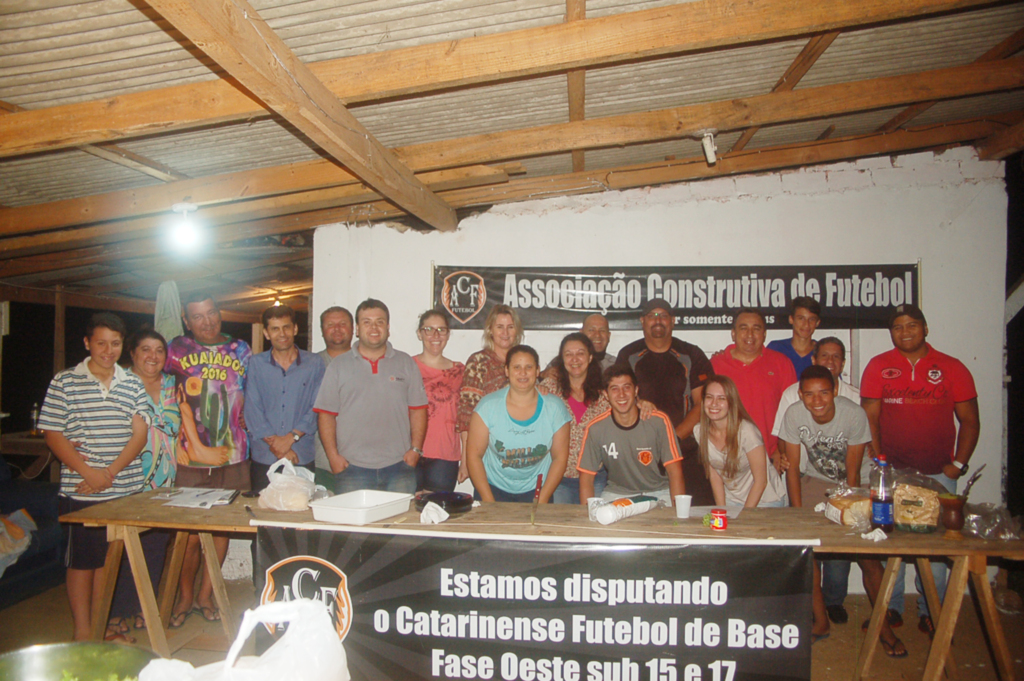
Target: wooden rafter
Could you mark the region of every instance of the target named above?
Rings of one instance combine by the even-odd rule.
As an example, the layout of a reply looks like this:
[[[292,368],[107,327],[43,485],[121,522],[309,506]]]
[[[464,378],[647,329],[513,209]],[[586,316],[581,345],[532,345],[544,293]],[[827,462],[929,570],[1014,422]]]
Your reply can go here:
[[[981,63],[1009,58],[1024,48],[1024,29],[1020,29],[977,59],[975,63]],[[933,106],[938,102],[932,100],[915,103],[902,111],[877,129],[878,132],[887,132],[897,129]]]
[[[567,72],[567,86],[569,121],[580,121],[585,119],[585,91],[586,73],[585,69],[572,69]],[[583,21],[586,16],[586,0],[566,0],[566,22]],[[585,150],[573,150],[571,154],[573,171],[577,172],[585,170]]]
[[[352,104],[565,71],[569,69],[788,38],[941,13],[986,5],[990,0],[815,0],[706,0],[580,21],[355,56],[310,65],[310,69],[341,101]],[[116,97],[37,110],[0,117],[0,156],[17,155],[248,119],[268,113],[262,104],[224,79],[120,95]]]
[[[417,170],[446,165],[461,166],[584,149],[675,139],[706,129],[729,130],[818,118],[903,104],[922,99],[953,98],[1024,87],[1024,60],[1015,59],[791,91],[665,110],[529,128],[409,146],[395,150],[408,166]],[[157,227],[158,219],[152,216],[76,229],[38,233],[41,223],[52,229],[59,220],[79,220],[128,207],[145,212],[153,209],[160,195],[157,190],[133,191],[61,202],[51,215],[42,207],[0,210],[0,234],[25,234],[0,241],[8,258],[30,249],[53,249],[144,236]],[[329,175],[335,166],[326,160],[254,172],[252,185],[246,186],[242,177],[213,178],[210,185],[249,195],[270,195],[283,190],[275,187],[273,178],[282,178],[282,186],[297,192],[303,182],[314,183],[321,173]],[[212,207],[206,211],[209,220],[222,223],[256,217],[300,211],[304,207],[293,200],[272,198]],[[336,191],[337,205],[373,199],[362,196],[350,201],[353,189],[340,186],[322,193],[308,192],[308,202],[325,201]],[[168,197],[178,195],[176,186],[161,187],[164,211]],[[183,184],[189,190],[200,191],[197,179]],[[127,200],[132,193],[141,197],[136,207]],[[424,181],[430,184],[441,176],[424,175]]]
[[[919,129],[903,129],[884,136],[859,136],[749,150],[721,157],[714,166],[708,166],[703,156],[673,161],[644,164],[610,170],[589,171],[550,177],[513,180],[505,185],[453,191],[445,194],[446,200],[453,206],[465,208],[554,196],[582,194],[746,173],[761,172],[884,154],[892,154],[968,142],[988,136],[1011,121],[1024,117],[1024,111],[1013,114],[966,121],[940,126],[925,126]],[[402,214],[384,201],[355,208],[343,208],[301,215],[301,221],[309,225],[359,220],[380,220],[398,217]],[[258,230],[270,225],[259,223],[252,226]]]
[[[380,196],[360,183],[322,189],[270,196],[250,201],[216,205],[192,214],[193,219],[207,225],[213,225],[297,212],[305,210],[355,204],[376,200]],[[0,242],[4,247],[4,256],[11,257],[19,251],[38,253],[83,245],[92,245],[148,237],[163,227],[168,220],[167,213],[111,222],[92,224],[81,228],[39,232],[11,237]],[[456,187],[508,181],[508,176],[503,169],[484,166],[470,166],[422,173],[423,181],[432,187],[450,189]],[[243,233],[236,238],[246,238]]]
[[[541,197],[588,193],[747,172],[759,172],[808,164],[842,160],[861,156],[904,152],[981,139],[1020,122],[1024,113],[1015,113],[918,129],[900,130],[886,136],[839,138],[820,142],[764,148],[730,155],[714,166],[709,168],[702,157],[654,164],[643,164],[611,170],[592,171],[559,176],[513,180],[498,186],[452,190],[444,193],[446,200],[455,207],[466,208]],[[402,212],[386,202],[377,202],[353,207],[333,208],[265,219],[221,227],[214,236],[222,243],[240,237],[291,233],[327,224],[399,217]],[[60,255],[37,256],[0,262],[0,277],[4,278],[80,265],[95,264],[152,254],[160,248],[147,241],[136,241],[103,248],[76,249]]]
[[[996,160],[1005,158],[1024,148],[1024,122],[1018,124],[996,133],[990,136],[979,145],[979,157],[984,160]]]
[[[438,230],[454,230],[458,223],[454,211],[424,185],[390,150],[385,147],[347,110],[345,106],[267,25],[246,0],[223,3],[216,0],[147,0],[151,6],[239,82],[326,152],[382,195]]]
[[[104,285],[84,287],[83,292],[96,295],[121,291],[127,291],[145,286],[151,286],[169,278],[193,282],[232,273],[241,272],[275,266],[281,266],[300,261],[311,259],[314,255],[310,249],[303,249],[299,252],[293,252],[234,262],[226,263],[220,258],[215,263],[206,258],[204,262],[191,263],[174,271],[173,275],[159,272],[146,274],[138,266],[128,262],[124,270],[135,275],[130,279]]]
[[[188,177],[161,163],[134,153],[113,144],[108,143],[95,145],[83,145],[76,147],[81,151],[94,156],[145,174],[165,182],[170,182],[188,179]],[[7,102],[0,101],[0,114],[27,111],[23,107]]]
[[[780,92],[793,90],[798,83],[831,44],[839,34],[838,32],[831,32],[811,38],[773,88],[771,92]],[[729,152],[734,153],[743,150],[756,133],[760,130],[759,126],[746,129]]]

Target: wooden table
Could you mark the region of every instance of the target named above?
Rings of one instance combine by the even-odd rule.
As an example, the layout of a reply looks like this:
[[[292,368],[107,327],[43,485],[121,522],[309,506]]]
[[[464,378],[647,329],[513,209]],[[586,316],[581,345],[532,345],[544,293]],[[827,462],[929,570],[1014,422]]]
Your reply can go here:
[[[894,533],[886,541],[874,543],[806,508],[746,509],[723,535],[704,527],[699,519],[677,520],[670,509],[660,509],[604,527],[588,520],[582,506],[545,505],[538,508],[535,525],[529,522],[530,504],[488,504],[437,526],[420,526],[417,512],[411,512],[369,525],[341,530],[393,534],[491,534],[516,537],[566,538],[575,541],[625,541],[692,544],[763,542],[767,539],[812,543],[815,553],[875,556],[888,559],[881,589],[853,676],[856,680],[867,676],[901,560],[908,556],[916,561],[937,628],[923,678],[939,680],[945,666],[956,676],[949,647],[968,580],[973,582],[1001,679],[1013,679],[1012,662],[986,573],[987,560],[996,557],[1024,560],[1024,541],[1002,542],[965,538],[961,541],[944,540],[940,533],[925,535]],[[255,533],[259,525],[323,529],[334,526],[313,520],[311,511],[292,513],[256,509],[253,500],[237,499],[229,505],[206,510],[165,507],[150,492],[110,501],[63,517],[62,521],[107,526],[111,542],[107,558],[107,578],[101,603],[94,617],[94,638],[102,639],[123,546],[127,548],[146,622],[162,622],[162,627],[149,627],[154,650],[167,657],[170,653],[164,629],[169,618],[188,532],[199,532],[227,638],[234,637],[234,620],[210,533]],[[138,534],[148,528],[164,528],[178,531],[158,605],[149,577]],[[951,558],[953,564],[945,601],[954,607],[940,607],[930,569],[932,558]],[[254,507],[251,516],[245,509],[246,504]]]
[[[23,477],[31,479],[35,478],[49,465],[49,482],[59,482],[60,468],[60,462],[51,452],[42,436],[31,436],[27,431],[0,435],[0,451],[6,454],[22,455],[28,457],[36,457],[36,461],[23,471]]]

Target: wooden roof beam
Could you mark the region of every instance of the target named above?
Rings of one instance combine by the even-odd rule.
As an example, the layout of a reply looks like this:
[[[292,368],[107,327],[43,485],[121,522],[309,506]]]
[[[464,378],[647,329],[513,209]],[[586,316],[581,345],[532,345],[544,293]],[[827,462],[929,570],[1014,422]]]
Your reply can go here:
[[[772,92],[792,91],[798,83],[831,44],[839,34],[838,32],[831,32],[811,38],[773,88]],[[759,126],[746,129],[729,152],[733,153],[743,150],[760,128]]]
[[[990,136],[978,145],[979,158],[986,160],[1000,160],[1017,152],[1024,148],[1024,121],[998,132]]]
[[[187,179],[186,175],[177,172],[165,165],[129,151],[113,144],[83,145],[77,147],[80,151],[145,174],[165,182],[170,182]],[[22,107],[11,103],[0,101],[0,115],[4,112],[11,113],[28,111]]]
[[[580,121],[585,119],[585,91],[586,73],[585,69],[573,69],[567,72],[567,88],[569,121]],[[586,0],[566,0],[566,22],[584,21],[586,13]],[[573,150],[571,154],[573,171],[577,172],[585,170],[585,150]]]
[[[331,188],[266,197],[250,201],[224,204],[201,209],[192,215],[192,219],[212,227],[216,225],[333,206],[349,205],[376,200],[380,195],[361,184],[350,184]],[[148,237],[165,226],[170,216],[165,214],[96,224],[77,228],[49,231],[41,231],[0,240],[3,257],[14,257],[19,251],[26,254],[60,250],[64,247],[91,245]],[[509,179],[507,173],[499,167],[479,166],[466,166],[457,168],[426,172],[421,175],[424,182],[434,188],[448,189],[459,187],[505,182]],[[247,237],[240,235],[223,241]]]
[[[385,147],[347,110],[345,106],[292,51],[245,0],[222,2],[218,0],[146,0],[149,4],[191,41],[270,108],[292,124],[322,149],[385,197],[436,229],[453,231],[457,225],[456,213],[423,184],[390,150]]]
[[[762,172],[885,154],[894,154],[967,142],[987,136],[1004,124],[999,121],[1019,120],[1023,112],[991,118],[971,120],[939,126],[925,126],[919,129],[902,129],[890,134],[869,137],[857,136],[744,151],[721,157],[716,165],[708,166],[703,156],[679,160],[541,178],[514,180],[499,187],[484,187],[453,191],[445,194],[446,201],[458,208],[468,208],[533,199],[546,193],[555,196],[592,193],[746,173]],[[304,214],[303,219],[315,224],[350,221],[357,218],[361,220],[382,220],[401,216],[400,212],[385,202],[379,201],[371,205],[327,210],[318,215]],[[253,228],[261,230],[263,223],[254,223]]]
[[[1024,119],[1024,111],[918,129],[900,130],[886,136],[840,138],[814,143],[762,148],[730,155],[727,163],[709,168],[702,157],[684,160],[540,178],[517,179],[498,187],[453,190],[445,193],[446,200],[455,207],[466,208],[534,198],[545,195],[557,196],[597,192],[665,182],[673,182],[746,172],[762,172],[805,164],[831,162],[865,155],[894,154],[984,138]],[[402,212],[386,202],[379,202],[340,208],[332,208],[264,219],[232,226],[226,230],[227,241],[242,233],[251,236],[290,233],[332,223],[383,219],[402,216]],[[35,256],[0,263],[0,279],[32,272],[58,269],[65,263],[93,264],[132,256],[132,251],[149,253],[159,250],[148,241],[139,240],[106,248],[99,247],[75,250],[57,255]],[[103,255],[116,250],[120,255]],[[837,143],[845,146],[828,146]]]
[[[500,132],[398,148],[396,152],[412,169],[467,166],[568,151],[681,138],[712,127],[721,131],[818,118],[904,104],[917,100],[961,97],[1024,87],[1024,62],[1016,58],[941,70],[811,88],[665,110]],[[36,231],[59,221],[104,214],[116,214],[120,205],[126,210],[153,211],[159,202],[182,194],[173,186],[156,188],[167,194],[137,190],[59,202],[50,216],[44,206],[0,210],[0,235]],[[209,179],[210,186],[232,191],[231,197],[273,194],[275,178],[288,188],[298,188],[322,175],[338,180],[337,165],[329,161],[317,161],[254,171],[252,186],[247,188],[243,173]],[[79,230],[59,231],[2,240],[0,244],[13,255],[15,249],[52,248],[66,240],[110,242],[156,229],[158,218],[138,218],[127,223],[111,222]],[[288,206],[297,211],[294,197],[213,207],[199,211],[215,221],[242,220],[247,213],[257,218],[260,211]],[[353,190],[340,187],[303,197],[312,203],[336,196],[340,206]],[[199,179],[183,183],[183,190],[200,192]],[[422,175],[424,181],[431,186],[443,176]],[[131,203],[132,194],[140,196],[136,203]],[[480,169],[482,175],[496,171]],[[212,193],[202,197],[212,201]]]
[[[96,295],[121,291],[126,291],[145,286],[151,286],[169,278],[180,280],[196,281],[215,276],[287,264],[312,258],[313,254],[311,249],[305,249],[298,253],[293,252],[257,259],[252,259],[241,262],[226,264],[219,258],[216,270],[197,261],[188,264],[191,266],[175,272],[171,275],[157,273],[153,276],[140,275],[137,268],[129,266],[124,268],[126,272],[136,275],[130,280],[98,286],[85,286],[83,292]]]
[[[367,54],[311,64],[309,68],[337,96],[348,105],[561,72],[578,68],[789,38],[988,5],[988,0],[814,0],[706,0],[567,23]],[[101,100],[53,107],[0,117],[0,157],[23,154],[249,119],[269,113],[262,103],[225,79],[125,94]]]
[[[981,63],[1009,58],[1024,48],[1024,27],[1004,40],[977,59],[974,63]],[[933,100],[915,103],[898,114],[878,128],[876,132],[887,132],[897,129],[933,106],[938,102]]]

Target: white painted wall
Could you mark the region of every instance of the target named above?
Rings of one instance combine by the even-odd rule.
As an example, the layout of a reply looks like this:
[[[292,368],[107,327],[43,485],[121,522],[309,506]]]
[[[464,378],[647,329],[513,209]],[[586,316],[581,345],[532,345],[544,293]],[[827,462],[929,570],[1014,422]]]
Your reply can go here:
[[[832,264],[921,262],[923,301],[933,346],[964,361],[977,380],[983,433],[971,466],[990,465],[972,493],[972,501],[1000,501],[1003,325],[1006,207],[1002,162],[979,162],[971,149],[957,149],[938,156],[928,153],[821,166],[801,170],[504,205],[463,220],[455,234],[402,232],[390,226],[327,225],[316,229],[313,314],[337,303],[352,309],[368,295],[384,300],[392,311],[392,343],[414,355],[421,350],[414,334],[416,317],[431,304],[431,263],[478,266]],[[709,356],[730,342],[728,331],[689,332],[677,327],[676,335],[702,347]],[[446,354],[461,361],[481,346],[479,331],[454,332]],[[887,331],[861,331],[861,369],[869,358],[892,347]],[[545,361],[555,353],[562,333],[534,331],[526,335]],[[613,351],[638,336],[612,335]],[[314,350],[323,349],[322,338],[315,338]],[[789,335],[775,330],[768,339]]]

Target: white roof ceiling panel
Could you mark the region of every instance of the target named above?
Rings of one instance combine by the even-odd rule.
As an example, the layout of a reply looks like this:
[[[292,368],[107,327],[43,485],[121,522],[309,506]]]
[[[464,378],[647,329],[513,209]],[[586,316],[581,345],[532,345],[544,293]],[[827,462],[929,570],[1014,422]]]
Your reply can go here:
[[[803,88],[917,72],[962,65],[972,62],[1020,28],[1024,27],[1024,4],[1018,3],[978,11],[868,29],[841,33],[796,87]]]

